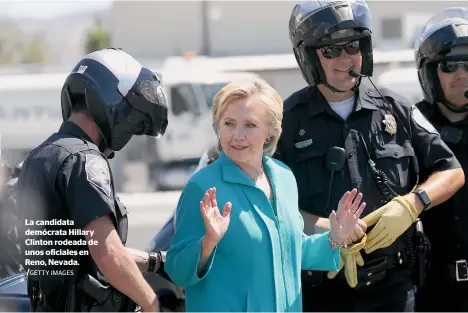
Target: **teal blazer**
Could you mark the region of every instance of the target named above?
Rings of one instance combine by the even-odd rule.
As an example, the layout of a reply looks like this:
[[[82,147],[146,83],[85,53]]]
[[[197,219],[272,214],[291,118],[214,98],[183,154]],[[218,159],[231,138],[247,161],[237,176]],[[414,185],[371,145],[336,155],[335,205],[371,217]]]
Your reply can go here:
[[[332,250],[328,241],[328,232],[309,236],[303,233],[304,222],[298,208],[298,192],[295,178],[290,169],[278,160],[263,156],[264,168],[270,180],[275,201],[270,202],[265,195],[244,172],[222,152],[218,160],[195,173],[190,179],[183,190],[178,203],[175,221],[176,231],[167,254],[165,270],[176,284],[186,288],[186,311],[235,311],[302,312],[301,277],[301,269],[328,271],[338,271],[340,264],[340,249]],[[201,253],[201,242],[205,232],[199,204],[205,192],[212,187],[216,187],[218,207],[222,210],[226,202],[232,202],[231,219],[227,232],[215,248],[201,277],[196,272]]]

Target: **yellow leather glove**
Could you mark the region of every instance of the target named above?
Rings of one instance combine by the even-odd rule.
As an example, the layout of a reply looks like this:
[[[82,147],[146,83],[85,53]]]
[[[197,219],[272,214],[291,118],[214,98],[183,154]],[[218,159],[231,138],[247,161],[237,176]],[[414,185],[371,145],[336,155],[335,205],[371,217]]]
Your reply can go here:
[[[364,246],[366,242],[366,235],[364,235],[359,242],[348,248],[340,248],[341,254],[340,252],[341,257],[340,268],[337,272],[334,271],[328,272],[327,277],[331,279],[335,278],[340,270],[344,267],[345,277],[350,287],[353,288],[357,285],[358,281],[357,276],[357,265],[362,266],[364,265],[364,261],[361,255],[360,251]]]
[[[411,224],[415,222],[419,214],[413,205],[402,196],[397,196],[388,203],[379,209],[368,215],[374,214],[372,217],[372,222],[375,222],[375,218],[380,215],[381,215],[375,227],[367,235],[367,241],[364,248],[365,252],[369,254],[378,249],[384,248],[389,246],[411,226]],[[368,224],[368,226],[372,226],[374,224]]]
[[[350,287],[354,288],[358,284],[357,273],[357,265],[362,266],[364,265],[364,261],[361,255],[360,250],[366,245],[367,237],[365,233],[361,240],[348,248],[341,248],[341,256],[340,269],[336,272],[332,271],[327,274],[327,278],[331,279],[335,278],[340,270],[344,267],[345,269],[345,276],[348,283]],[[388,210],[388,207],[384,206],[379,209],[368,214],[368,215],[362,219],[366,223],[368,227],[376,224],[384,213]]]

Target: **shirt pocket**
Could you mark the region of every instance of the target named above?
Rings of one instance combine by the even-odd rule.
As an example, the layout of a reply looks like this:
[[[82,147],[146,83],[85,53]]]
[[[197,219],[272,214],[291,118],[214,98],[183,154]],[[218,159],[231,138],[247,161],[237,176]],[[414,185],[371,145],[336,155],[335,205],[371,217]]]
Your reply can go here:
[[[377,169],[383,172],[387,177],[390,186],[397,188],[400,190],[395,190],[397,193],[406,192],[409,185],[409,172],[412,167],[412,158],[415,156],[414,151],[409,141],[405,141],[402,145],[392,142],[382,145],[377,145],[375,151],[376,160],[375,161]]]
[[[326,196],[326,188],[323,186],[328,186],[330,173],[328,171],[325,166],[325,158],[327,149],[326,145],[317,145],[309,147],[295,150],[297,156],[294,165],[294,172],[298,187],[299,205],[301,209],[308,211],[314,214],[320,215],[324,215]]]

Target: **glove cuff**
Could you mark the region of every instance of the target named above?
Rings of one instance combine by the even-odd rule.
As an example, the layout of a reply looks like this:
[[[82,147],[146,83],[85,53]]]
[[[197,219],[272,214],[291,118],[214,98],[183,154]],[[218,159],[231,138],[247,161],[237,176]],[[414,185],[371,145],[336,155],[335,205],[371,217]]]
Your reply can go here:
[[[402,196],[398,196],[393,199],[393,200],[397,202],[405,208],[410,214],[413,222],[415,222],[419,214],[416,209],[407,199]]]
[[[366,234],[364,234],[364,235],[359,242],[355,243],[352,245],[346,248],[342,248],[341,251],[344,254],[351,254],[359,251],[365,246],[367,238]]]

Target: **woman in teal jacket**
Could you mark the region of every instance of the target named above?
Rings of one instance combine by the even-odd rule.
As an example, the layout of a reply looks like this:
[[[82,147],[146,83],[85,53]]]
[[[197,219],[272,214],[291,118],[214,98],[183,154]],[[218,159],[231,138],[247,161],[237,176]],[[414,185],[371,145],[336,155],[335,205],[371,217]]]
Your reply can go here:
[[[303,233],[304,224],[298,208],[298,195],[296,181],[290,169],[282,163],[270,157],[274,151],[281,132],[282,101],[278,93],[264,81],[257,80],[231,82],[216,95],[213,107],[213,125],[219,140],[220,156],[218,160],[194,174],[186,185],[178,202],[175,225],[176,231],[167,255],[165,270],[176,284],[186,288],[186,311],[258,311],[281,312],[302,311],[300,270],[304,269],[328,271],[338,271],[340,267],[340,248],[352,233],[366,203],[359,204],[363,196],[355,190],[344,194],[337,211],[330,214],[331,232],[308,236]],[[222,212],[218,207],[218,203],[225,204]]]

